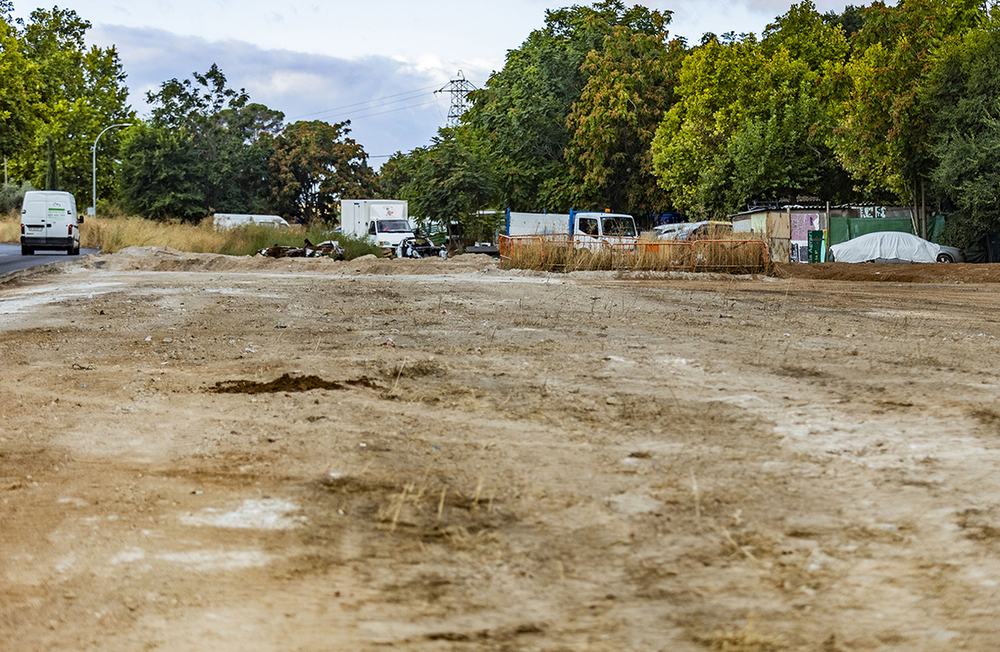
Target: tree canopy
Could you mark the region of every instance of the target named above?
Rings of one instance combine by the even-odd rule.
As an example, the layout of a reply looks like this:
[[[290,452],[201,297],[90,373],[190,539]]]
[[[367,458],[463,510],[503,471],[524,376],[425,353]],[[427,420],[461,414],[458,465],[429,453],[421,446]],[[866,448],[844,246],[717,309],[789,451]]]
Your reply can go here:
[[[751,204],[808,196],[842,198],[849,187],[825,141],[831,128],[828,101],[823,96],[824,81],[847,54],[848,44],[843,32],[823,19],[809,0],[804,1],[767,27],[760,42],[751,36],[725,42],[713,38],[693,49],[682,65],[675,91],[677,100],[664,119],[652,144],[653,165],[661,184],[676,204],[692,214],[707,216],[743,211]]]
[[[472,149],[494,176],[500,201],[514,210],[567,210],[578,197],[575,180],[566,157],[566,149],[578,125],[570,126],[569,119],[574,103],[578,102],[591,74],[584,66],[590,52],[603,52],[606,37],[617,27],[658,37],[662,30],[664,16],[639,5],[628,7],[619,0],[603,0],[590,7],[575,6],[556,10],[547,10],[544,27],[532,32],[519,48],[509,51],[504,68],[491,76],[484,89],[472,93],[473,105],[463,121],[470,128],[464,135]]]
[[[38,9],[32,12],[16,35],[10,56],[21,55],[29,65],[21,81],[31,81],[31,90],[23,93],[30,99],[31,122],[14,122],[12,126],[20,130],[19,147],[9,152],[11,174],[42,188],[45,184],[48,165],[49,140],[53,140],[62,188],[82,199],[91,195],[92,175],[92,146],[99,133],[108,125],[135,120],[135,115],[128,103],[128,89],[125,85],[126,75],[115,48],[86,47],[85,36],[91,25],[72,10],[55,7],[51,10]],[[112,131],[105,134],[101,141],[97,184],[104,197],[112,191],[112,166],[116,156],[119,134]],[[3,86],[17,76],[3,74],[0,83],[0,105],[2,105]],[[0,67],[9,54],[4,46],[0,59]],[[0,127],[0,140],[3,131],[8,124]]]
[[[321,121],[291,123],[275,140],[271,157],[266,192],[271,206],[280,213],[307,222],[335,220],[340,213],[336,202],[343,198],[362,198],[374,196],[377,190],[375,173],[368,165],[367,157],[362,146],[348,136],[350,122],[343,122],[330,125]]]
[[[920,100],[934,118],[929,129],[929,156],[934,162],[930,177],[937,190],[955,209],[956,220],[949,231],[956,244],[967,247],[983,234],[1000,230],[1000,81],[996,71],[1000,68],[1000,12],[995,11],[984,25],[944,45],[930,76],[928,88]]]

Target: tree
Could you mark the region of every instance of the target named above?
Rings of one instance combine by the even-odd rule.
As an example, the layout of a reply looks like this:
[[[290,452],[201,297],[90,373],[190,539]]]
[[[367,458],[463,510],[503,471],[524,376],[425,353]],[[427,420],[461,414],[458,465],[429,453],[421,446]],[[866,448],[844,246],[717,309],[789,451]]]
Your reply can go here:
[[[15,176],[30,180],[36,185],[42,185],[48,168],[47,145],[49,136],[55,141],[62,186],[79,198],[89,196],[93,179],[91,147],[98,134],[110,124],[134,121],[135,115],[128,104],[128,90],[124,83],[126,76],[115,48],[86,48],[84,37],[91,25],[72,10],[55,8],[50,11],[39,9],[31,13],[20,38],[20,46],[35,68],[38,92],[36,105],[37,127],[29,143],[12,157],[11,170]],[[111,131],[101,138],[97,184],[104,198],[111,196],[114,190],[110,175],[117,150],[119,133]]]
[[[450,236],[454,235],[453,225],[458,224],[463,237],[475,241],[492,239],[497,226],[495,215],[481,212],[494,197],[496,186],[478,158],[461,143],[454,130],[442,129],[429,147],[416,149],[407,156],[394,156],[386,173],[391,175],[390,183],[398,187],[399,196],[408,200],[410,215],[443,224]]]
[[[463,119],[470,129],[459,134],[471,151],[496,172],[499,201],[515,210],[567,210],[572,203],[576,189],[564,154],[572,133],[567,120],[587,81],[588,74],[581,68],[589,52],[603,49],[604,39],[616,25],[655,35],[659,29],[653,13],[641,6],[628,7],[619,0],[604,0],[589,7],[575,6],[546,12],[545,26],[531,33],[520,48],[509,51],[504,68],[492,75],[484,88],[472,94],[473,106]]]
[[[864,25],[864,7],[851,4],[847,4],[842,14],[838,14],[832,10],[823,15],[823,21],[832,26],[839,26],[845,35],[850,40],[861,31]]]
[[[307,223],[334,221],[338,213],[336,202],[343,198],[376,196],[377,186],[375,174],[367,164],[367,155],[362,146],[349,137],[349,121],[330,125],[321,121],[301,121],[287,126],[275,140],[268,173],[267,198],[271,205],[282,214],[300,219]]]
[[[824,80],[846,56],[848,46],[841,29],[827,25],[810,0],[805,0],[766,28],[762,42],[750,36],[724,44],[713,38],[694,50],[683,62],[675,91],[678,99],[660,125],[652,145],[654,171],[675,204],[687,212],[704,217],[723,215],[746,208],[749,202],[791,200],[804,194],[833,200],[844,191],[845,183],[826,140],[832,125],[827,105],[821,94]]]
[[[866,10],[863,27],[854,40],[855,51],[844,70],[849,86],[845,100],[838,106],[837,125],[830,140],[840,161],[857,181],[870,192],[889,191],[898,201],[915,204],[917,191],[929,168],[929,147],[928,128],[932,113],[920,104],[935,53],[942,45],[966,32],[982,19],[979,0],[903,0],[893,8],[877,1]]]
[[[225,75],[214,63],[206,73],[192,73],[193,78],[180,81],[175,78],[163,83],[157,93],[148,93],[148,101],[153,106],[151,124],[157,128],[180,131],[188,138],[198,155],[205,215],[211,212],[252,212],[262,207],[261,196],[273,139],[282,129],[283,114],[251,101],[244,89],[237,91],[228,87]]]
[[[47,134],[47,163],[44,189],[56,191],[62,190],[59,178],[58,167],[55,144],[52,136]]]
[[[121,148],[121,162],[117,180],[122,201],[126,209],[149,218],[162,220],[176,218],[188,221],[198,221],[206,215],[199,155],[192,142],[182,131],[158,127],[146,122],[140,122],[123,133]]]
[[[651,12],[657,33],[650,34],[618,25],[605,38],[602,51],[593,50],[588,55],[582,69],[589,77],[579,99],[573,106],[568,122],[573,133],[566,149],[566,157],[575,190],[573,202],[579,208],[609,209],[639,215],[664,211],[670,201],[653,174],[650,146],[658,125],[673,102],[673,83],[686,52],[682,41],[666,42],[669,13]]]
[[[0,156],[7,157],[12,156],[30,137],[38,109],[37,76],[37,67],[31,63],[25,54],[23,45],[17,37],[16,31],[8,19],[10,4],[4,4],[0,13]]]
[[[147,95],[153,115],[140,136],[129,140],[123,154],[128,160],[122,170],[128,169],[130,177],[121,184],[124,199],[128,206],[143,207],[156,217],[172,216],[196,221],[214,212],[248,213],[266,210],[267,177],[275,138],[282,128],[283,114],[252,102],[244,90],[236,91],[229,88],[224,74],[214,63],[206,74],[193,73],[193,80],[180,81],[175,78],[163,83],[158,91]],[[167,162],[176,168],[165,172],[154,168]],[[147,180],[151,185],[137,183],[138,178]]]
[[[920,101],[934,116],[930,130],[930,155],[934,163],[930,177],[938,194],[955,206],[956,210],[949,224],[948,234],[955,244],[967,248],[987,233],[1000,229],[1000,129],[1000,80],[996,73],[1000,66],[1000,11],[994,10],[984,25],[965,34],[963,38],[944,44],[929,76],[929,85]]]

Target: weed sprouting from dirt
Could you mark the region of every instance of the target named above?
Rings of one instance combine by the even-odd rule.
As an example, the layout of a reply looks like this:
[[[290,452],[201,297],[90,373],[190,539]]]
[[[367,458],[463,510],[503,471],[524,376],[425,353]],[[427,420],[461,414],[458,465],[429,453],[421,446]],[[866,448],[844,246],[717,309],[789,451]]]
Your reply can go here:
[[[432,359],[414,361],[404,360],[398,362],[380,365],[379,371],[383,377],[390,380],[419,378],[433,376],[443,376],[447,374],[447,365]]]
[[[741,628],[734,627],[730,630],[719,630],[707,636],[696,638],[697,641],[718,652],[780,652],[788,647],[781,639],[761,634],[756,631],[754,621],[752,620]]]
[[[369,470],[370,464],[356,475],[332,477],[320,481],[322,502],[333,499],[333,510],[342,514],[352,514],[373,521],[382,530],[394,536],[413,537],[426,543],[443,542],[455,549],[469,551],[485,551],[498,545],[497,529],[514,518],[501,504],[495,489],[487,487],[481,475],[471,492],[462,487],[463,481],[443,476],[428,467],[419,478],[400,483],[393,472]]]

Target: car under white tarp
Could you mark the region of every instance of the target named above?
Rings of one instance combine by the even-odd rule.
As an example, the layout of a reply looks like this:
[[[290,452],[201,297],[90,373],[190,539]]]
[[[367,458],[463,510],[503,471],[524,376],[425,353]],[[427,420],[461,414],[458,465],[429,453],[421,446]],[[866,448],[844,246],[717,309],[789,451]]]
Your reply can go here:
[[[937,262],[941,250],[940,246],[908,233],[888,231],[870,233],[830,247],[834,261],[849,263],[872,262],[891,262],[932,263]]]

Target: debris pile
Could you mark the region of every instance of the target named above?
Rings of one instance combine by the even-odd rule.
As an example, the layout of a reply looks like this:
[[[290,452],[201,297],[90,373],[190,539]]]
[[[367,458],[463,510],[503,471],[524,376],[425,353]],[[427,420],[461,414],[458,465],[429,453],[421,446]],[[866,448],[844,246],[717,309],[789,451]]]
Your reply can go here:
[[[445,246],[436,245],[428,239],[420,236],[408,238],[403,240],[394,248],[393,252],[397,258],[418,258],[435,257],[448,258],[448,252]]]
[[[345,250],[339,243],[333,240],[328,240],[315,245],[305,238],[303,247],[275,245],[258,250],[257,255],[274,258],[294,257],[331,257],[337,260],[343,260],[345,256]]]

